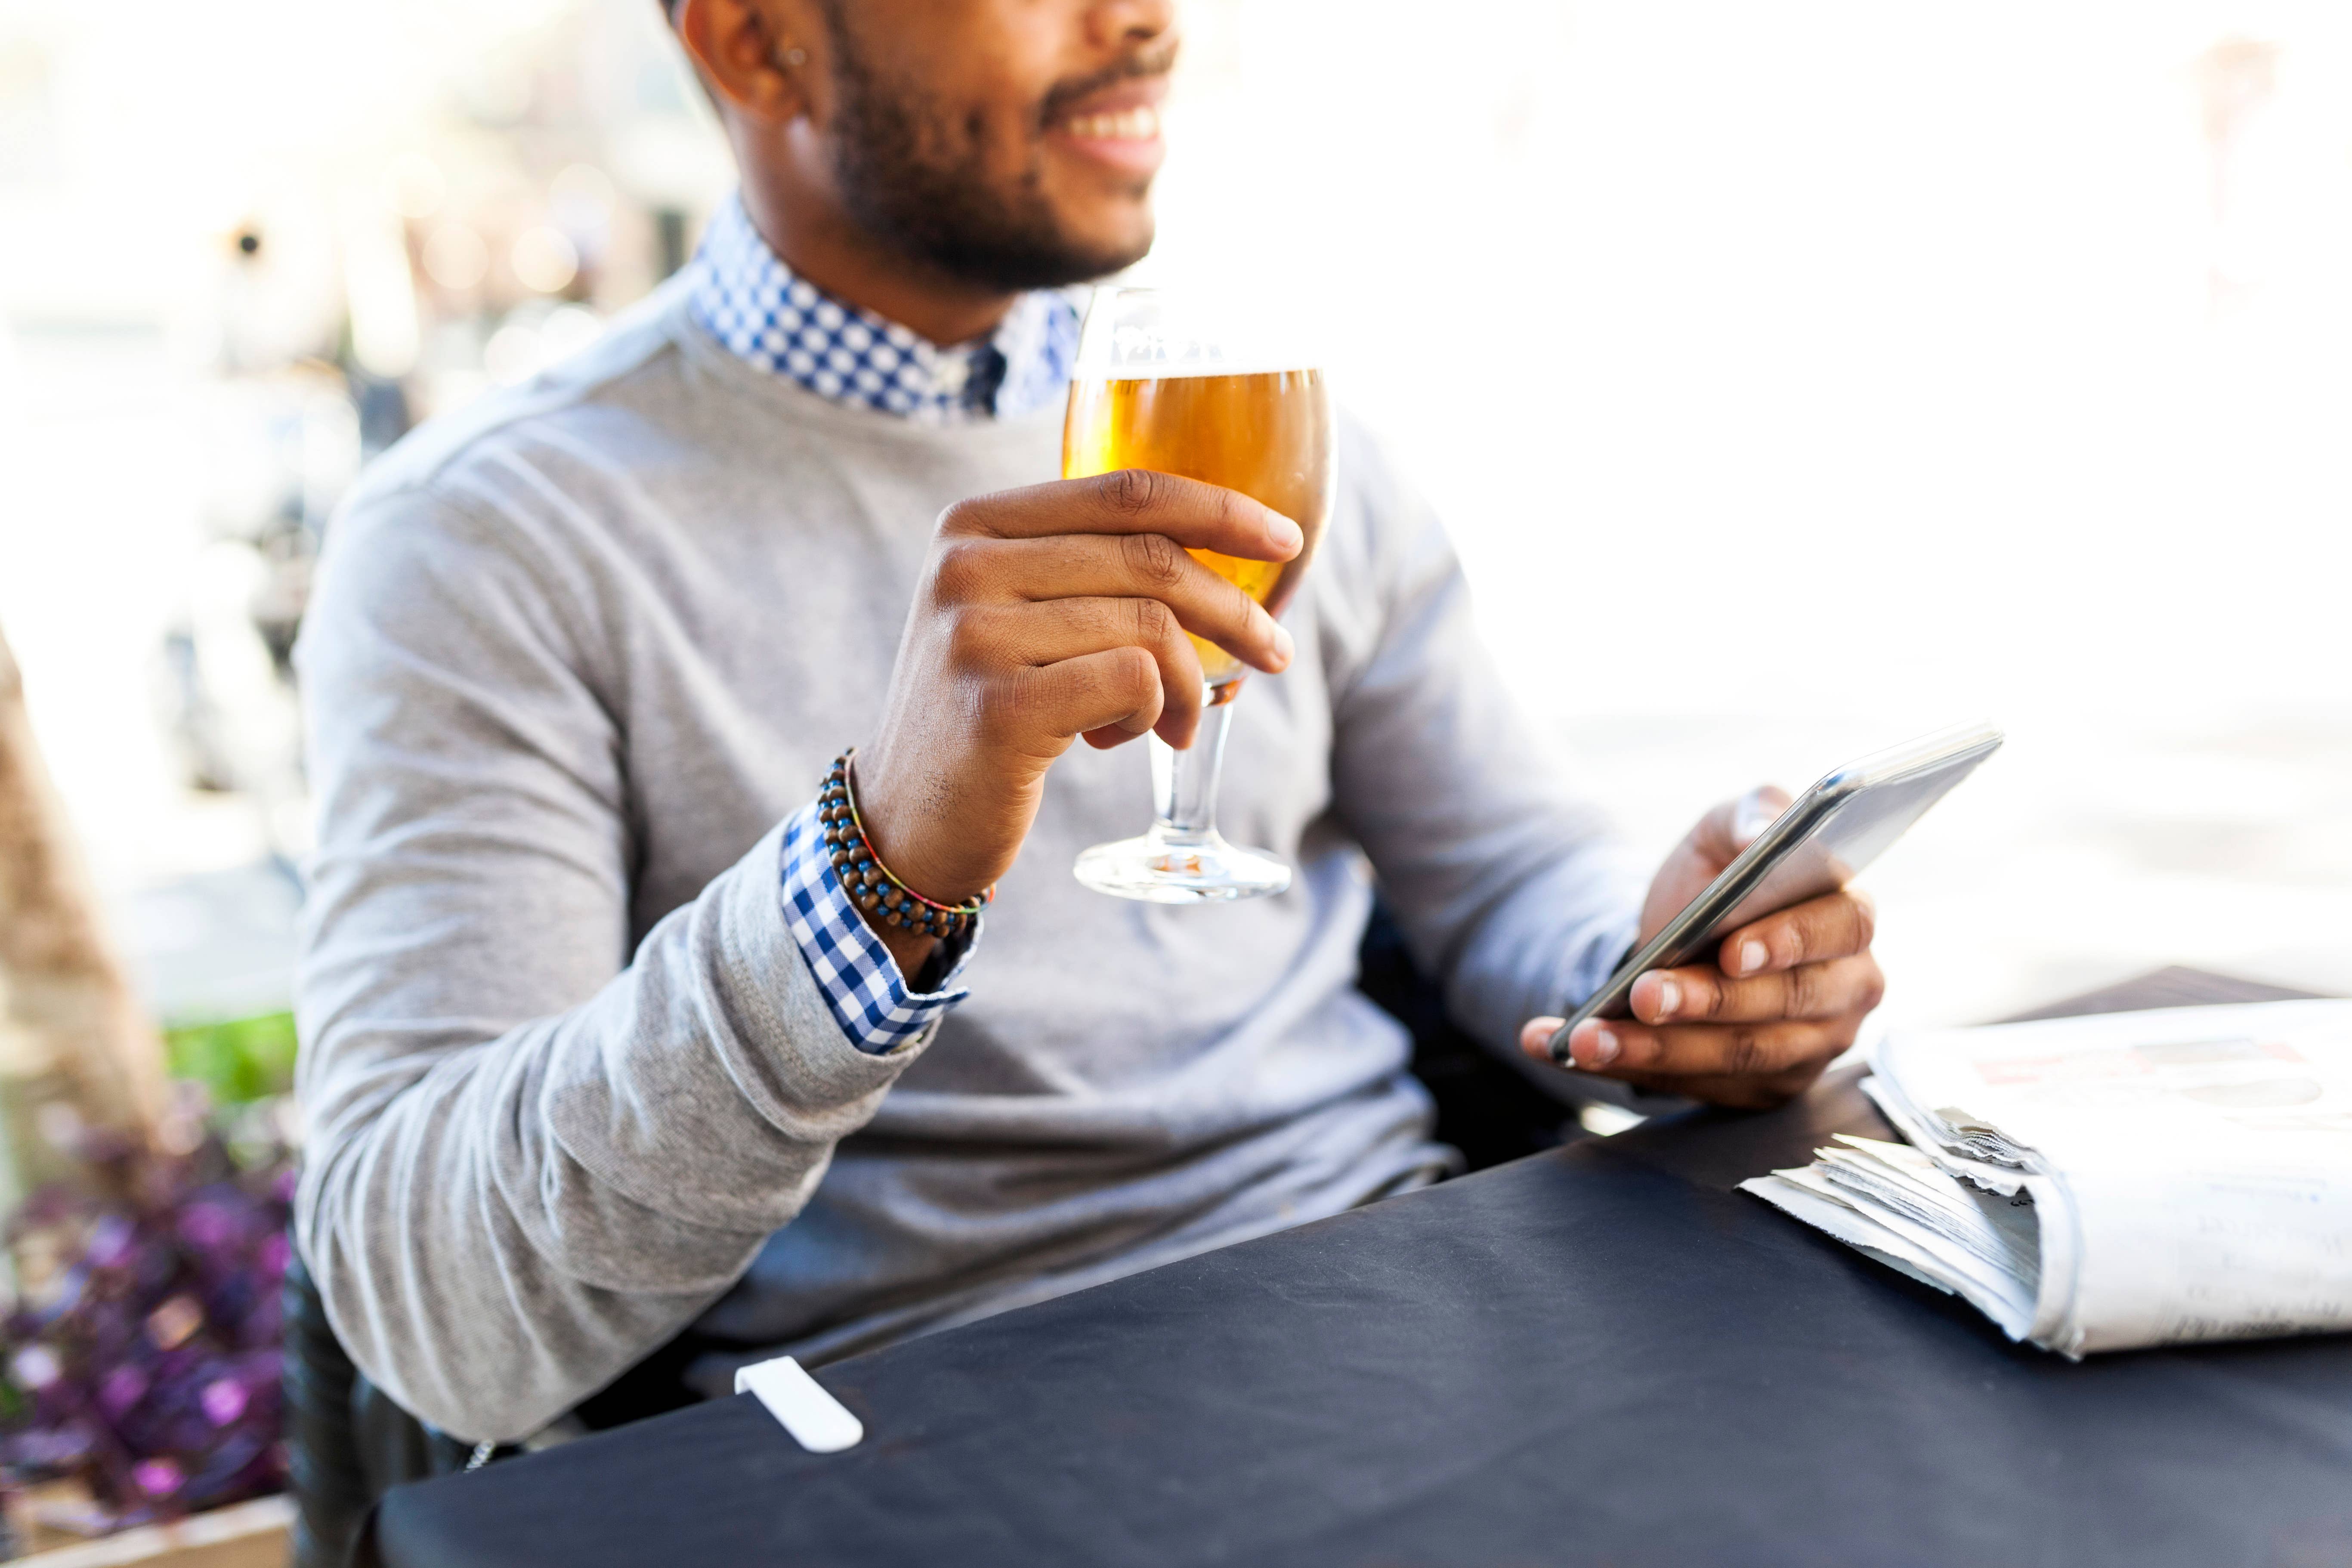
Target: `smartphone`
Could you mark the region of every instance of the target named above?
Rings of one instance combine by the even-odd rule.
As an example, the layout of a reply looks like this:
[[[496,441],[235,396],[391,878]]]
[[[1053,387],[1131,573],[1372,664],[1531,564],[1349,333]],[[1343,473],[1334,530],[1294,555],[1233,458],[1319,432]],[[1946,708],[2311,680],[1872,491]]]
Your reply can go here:
[[[1981,722],[1942,731],[1855,761],[1827,774],[1797,797],[1717,878],[1648,942],[1633,952],[1549,1042],[1552,1061],[1568,1067],[1570,1033],[1589,1018],[1626,1016],[1634,979],[1649,970],[1683,966],[1701,957],[1729,932],[1765,915],[1843,887],[2003,743],[2003,734],[1990,723]]]

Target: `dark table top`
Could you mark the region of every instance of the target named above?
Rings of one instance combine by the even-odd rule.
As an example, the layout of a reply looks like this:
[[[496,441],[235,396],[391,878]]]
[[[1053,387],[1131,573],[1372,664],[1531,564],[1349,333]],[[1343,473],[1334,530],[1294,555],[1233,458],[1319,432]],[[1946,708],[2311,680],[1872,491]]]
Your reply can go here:
[[[400,1568],[549,1563],[1097,1564],[1966,1564],[1969,1568],[2352,1563],[2352,1336],[2126,1353],[2075,1363],[2009,1343],[1979,1314],[1729,1189],[1744,1177],[1801,1162],[1833,1131],[1886,1132],[1846,1071],[1784,1110],[1757,1117],[1704,1112],[1568,1148],[823,1369],[818,1378],[866,1422],[866,1441],[838,1456],[803,1453],[749,1395],[712,1403],[514,1461],[392,1492],[377,1519],[381,1560]],[[2291,994],[2175,969],[2050,1012],[2261,999]]]

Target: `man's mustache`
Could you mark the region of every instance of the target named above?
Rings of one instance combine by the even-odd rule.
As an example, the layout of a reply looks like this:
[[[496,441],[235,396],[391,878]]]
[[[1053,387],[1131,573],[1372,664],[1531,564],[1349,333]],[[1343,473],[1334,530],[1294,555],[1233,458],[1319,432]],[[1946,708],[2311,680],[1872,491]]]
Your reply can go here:
[[[1098,72],[1056,84],[1044,99],[1038,117],[1038,129],[1042,132],[1065,119],[1068,107],[1092,94],[1132,78],[1163,76],[1173,68],[1181,40],[1172,37],[1152,43]]]

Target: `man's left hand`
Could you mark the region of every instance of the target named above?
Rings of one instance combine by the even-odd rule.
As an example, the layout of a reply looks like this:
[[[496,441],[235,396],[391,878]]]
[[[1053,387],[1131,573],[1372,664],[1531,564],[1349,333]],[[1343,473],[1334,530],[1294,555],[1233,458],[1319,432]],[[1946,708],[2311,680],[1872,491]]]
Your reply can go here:
[[[1631,990],[1632,1018],[1587,1020],[1569,1042],[1575,1066],[1654,1092],[1677,1094],[1735,1108],[1769,1108],[1795,1097],[1853,1041],[1862,1020],[1883,996],[1884,978],[1869,950],[1874,933],[1874,908],[1865,895],[1850,889],[1818,897],[1754,921],[1728,934],[1717,948],[1717,963],[1643,973]],[[1764,788],[1711,811],[1666,860],[1650,888],[1636,946],[1646,942],[1706,886],[1788,803],[1784,792]],[[1528,1055],[1549,1061],[1549,1043],[1564,1020],[1539,1016],[1524,1025],[1519,1043]]]

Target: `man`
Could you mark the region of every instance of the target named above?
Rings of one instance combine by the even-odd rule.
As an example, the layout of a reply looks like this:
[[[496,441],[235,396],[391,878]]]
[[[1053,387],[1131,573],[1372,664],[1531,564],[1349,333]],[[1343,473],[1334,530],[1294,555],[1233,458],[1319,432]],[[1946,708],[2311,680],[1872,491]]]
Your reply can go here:
[[[465,1439],[512,1439],[542,1426],[691,1326],[696,1388],[724,1391],[733,1364],[782,1350],[822,1360],[1367,1203],[1443,1173],[1401,1031],[1350,985],[1373,875],[1466,1027],[1538,1051],[1562,1010],[1711,876],[1755,826],[1719,809],[1643,889],[1591,814],[1563,799],[1474,642],[1460,573],[1437,525],[1359,435],[1343,436],[1341,501],[1301,595],[1280,626],[1179,547],[1286,560],[1298,530],[1245,497],[1159,475],[1054,480],[1076,316],[1055,288],[1120,268],[1148,248],[1160,104],[1178,40],[1167,0],[682,0],[677,28],[719,106],[744,177],[690,269],[576,363],[410,440],[369,478],[336,528],[300,653],[322,812],[301,997],[308,1146],[299,1237],[337,1331],[360,1366],[412,1412]],[[1643,978],[1633,1020],[1579,1031],[1580,1066],[1740,1105],[1785,1098],[1846,1044],[1880,991],[1865,905],[1836,895],[1736,932],[1715,964]],[[1149,799],[1140,734],[1184,743],[1201,721],[1200,668],[1190,631],[1263,670],[1238,704],[1220,810],[1230,830],[1297,865],[1290,893],[1236,906],[1171,909],[1100,899],[1070,879],[1076,850],[1138,827]],[[907,889],[949,905],[997,888],[982,930],[937,941],[855,908],[828,863],[814,798],[833,758],[855,744],[854,783],[874,851]]]

